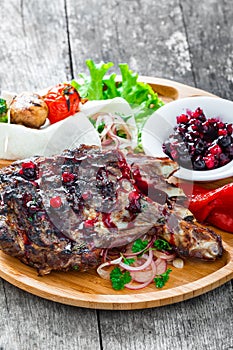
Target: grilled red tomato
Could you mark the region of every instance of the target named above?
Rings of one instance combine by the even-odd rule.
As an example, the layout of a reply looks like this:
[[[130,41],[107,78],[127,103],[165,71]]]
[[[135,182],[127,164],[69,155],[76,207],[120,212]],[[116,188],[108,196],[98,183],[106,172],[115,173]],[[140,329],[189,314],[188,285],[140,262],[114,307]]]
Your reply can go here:
[[[46,103],[49,109],[48,119],[49,119],[51,124],[55,123],[68,117],[74,114],[78,111],[80,100],[80,96],[75,88],[71,85],[67,83],[59,84],[49,90],[47,94],[44,96],[44,100]]]

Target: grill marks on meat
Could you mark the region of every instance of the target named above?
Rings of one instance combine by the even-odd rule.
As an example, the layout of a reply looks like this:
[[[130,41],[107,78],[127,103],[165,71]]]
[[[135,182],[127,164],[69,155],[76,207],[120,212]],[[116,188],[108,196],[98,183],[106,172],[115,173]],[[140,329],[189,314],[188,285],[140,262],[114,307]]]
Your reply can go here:
[[[221,238],[212,231],[199,227],[194,222],[186,222],[180,214],[181,207],[177,206],[174,201],[169,200],[171,186],[164,179],[161,173],[161,161],[157,161],[153,158],[144,156],[130,156],[127,161],[119,150],[102,152],[96,147],[83,146],[74,150],[66,150],[63,154],[48,158],[38,157],[22,162],[17,162],[0,172],[1,209],[0,226],[0,248],[5,252],[36,268],[41,275],[48,273],[52,270],[64,270],[77,269],[81,271],[96,267],[101,263],[101,248],[121,247],[148,233],[158,235],[169,241],[182,256],[191,256],[208,259],[214,259],[222,254]],[[153,196],[150,196],[150,188],[153,188]]]
[[[47,245],[39,245],[29,240],[24,230],[16,229],[7,225],[3,217],[0,220],[0,235],[1,239],[0,244],[3,251],[10,255],[18,258],[24,263],[37,269],[39,275],[44,275],[49,273],[53,270],[63,271],[67,271],[72,269],[82,271],[94,268],[100,264],[101,260],[100,254],[101,250],[95,249],[90,250],[87,246],[81,246],[62,237],[56,242],[51,243]]]
[[[11,167],[13,181],[10,181],[10,186],[7,185],[4,189],[3,196],[2,214],[0,218],[0,245],[2,250],[9,254],[18,258],[25,263],[36,268],[41,275],[51,272],[51,269],[64,271],[72,269],[86,270],[95,267],[100,263],[100,250],[94,249],[83,243],[72,241],[64,235],[50,220],[49,214],[44,206],[40,191],[36,185],[17,175],[17,167]]]

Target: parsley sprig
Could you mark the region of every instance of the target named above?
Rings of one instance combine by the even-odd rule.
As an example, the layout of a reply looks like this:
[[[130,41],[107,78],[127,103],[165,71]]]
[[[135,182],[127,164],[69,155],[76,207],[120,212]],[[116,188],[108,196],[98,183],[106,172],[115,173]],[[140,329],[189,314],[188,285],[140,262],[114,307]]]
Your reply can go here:
[[[172,270],[169,267],[166,272],[154,278],[154,283],[155,281],[156,288],[162,288],[166,283],[169,279],[169,275]]]
[[[157,250],[163,250],[167,251],[168,250],[172,250],[172,248],[170,244],[166,241],[162,239],[157,239],[156,241],[155,239],[154,246]]]
[[[135,259],[133,258],[125,258],[123,255],[123,261],[126,265],[130,265],[134,263],[135,261]]]
[[[137,239],[133,244],[132,248],[132,252],[135,253],[139,252],[143,250],[147,247],[148,243],[148,240],[144,240],[144,241],[140,239]]]
[[[123,272],[119,267],[115,267],[111,272],[110,274],[110,278],[112,285],[113,289],[117,290],[121,290],[124,288],[125,284],[129,283],[131,280],[132,279],[130,274],[129,271],[127,271]]]
[[[99,124],[97,130],[100,134],[104,129],[105,127],[105,123],[103,122]]]

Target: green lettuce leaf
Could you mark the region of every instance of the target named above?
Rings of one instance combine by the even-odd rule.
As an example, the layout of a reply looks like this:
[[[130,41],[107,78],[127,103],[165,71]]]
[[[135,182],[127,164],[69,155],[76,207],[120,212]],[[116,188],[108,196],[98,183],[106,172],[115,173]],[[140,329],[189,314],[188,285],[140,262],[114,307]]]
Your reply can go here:
[[[109,69],[114,66],[113,62],[109,62],[107,63],[101,62],[97,64],[92,60],[87,60],[86,63],[89,70],[90,76],[83,74],[78,74],[82,79],[82,83],[78,83],[77,81],[73,80],[71,84],[77,89],[82,98],[86,98],[90,100],[96,100],[111,99],[117,97],[122,97],[129,103],[134,110],[135,119],[138,130],[138,146],[136,151],[142,151],[141,138],[141,131],[146,121],[151,114],[159,108],[164,105],[163,101],[157,95],[149,84],[137,81],[138,77],[138,74],[129,69],[128,64],[124,63],[119,64],[121,75],[120,81],[116,81],[116,75],[114,72],[109,76],[105,76]]]
[[[74,80],[71,83],[78,91],[82,98],[87,98],[90,100],[102,100],[104,99],[104,95],[103,90],[104,84],[103,79],[106,73],[114,64],[111,62],[105,63],[101,62],[97,64],[92,60],[86,60],[86,64],[89,69],[90,74],[90,78],[84,74],[79,74],[79,75],[83,80],[83,84],[80,84]]]
[[[109,78],[103,80],[104,86],[105,87],[103,92],[104,98],[105,99],[110,99],[121,96],[117,88],[116,81],[116,74],[114,73],[110,75]]]

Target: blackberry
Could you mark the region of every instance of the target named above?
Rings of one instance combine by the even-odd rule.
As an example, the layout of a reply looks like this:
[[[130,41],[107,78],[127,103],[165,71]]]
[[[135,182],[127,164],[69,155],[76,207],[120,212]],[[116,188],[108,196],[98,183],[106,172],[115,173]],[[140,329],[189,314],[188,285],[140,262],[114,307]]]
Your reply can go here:
[[[206,170],[220,167],[230,162],[233,158],[233,138],[232,136],[233,128],[232,124],[222,122],[217,118],[209,118],[208,120],[199,106],[195,111],[187,110],[186,114],[182,114],[177,117],[177,126],[174,127],[174,131],[164,143],[162,147],[164,152],[172,159],[182,166],[190,169],[191,164],[194,170]]]

